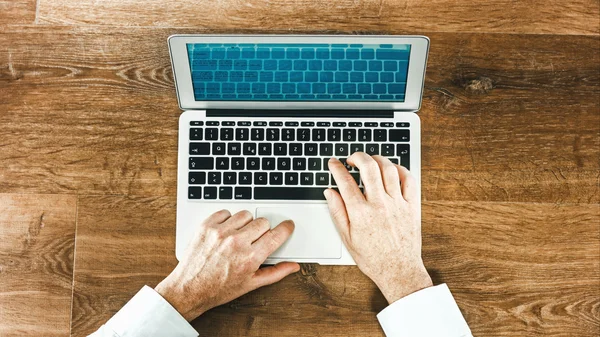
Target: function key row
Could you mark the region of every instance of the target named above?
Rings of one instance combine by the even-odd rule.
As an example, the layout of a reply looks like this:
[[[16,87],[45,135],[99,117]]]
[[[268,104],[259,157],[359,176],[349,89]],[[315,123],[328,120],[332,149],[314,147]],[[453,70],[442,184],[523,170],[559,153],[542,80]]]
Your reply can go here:
[[[299,122],[291,121],[287,122],[273,121],[269,122],[261,121],[249,122],[251,121],[238,121],[236,126],[279,126],[298,127],[296,126],[311,127],[315,126],[322,127],[329,127],[333,124],[334,127],[347,127],[345,126],[354,127],[370,127],[395,127],[393,122],[364,122],[332,122]],[[221,122],[217,121],[207,121],[206,123],[203,121],[191,121],[189,126],[220,126],[218,125],[227,126],[235,126],[237,122],[231,121],[225,121]],[[407,122],[396,122],[395,126],[401,128],[408,128],[411,124]]]

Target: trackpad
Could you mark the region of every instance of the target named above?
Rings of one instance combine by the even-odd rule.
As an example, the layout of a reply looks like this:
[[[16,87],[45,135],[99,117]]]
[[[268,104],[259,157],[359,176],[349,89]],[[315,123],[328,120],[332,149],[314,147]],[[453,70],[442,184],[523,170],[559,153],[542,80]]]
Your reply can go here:
[[[341,258],[341,253],[342,243],[335,227],[331,220],[328,209],[323,207],[307,207],[298,206],[294,207],[278,207],[256,208],[256,217],[264,217],[269,220],[272,228],[285,220],[292,219],[295,224],[295,230],[289,239],[276,251],[269,257],[274,258],[283,258],[287,259],[300,258]]]

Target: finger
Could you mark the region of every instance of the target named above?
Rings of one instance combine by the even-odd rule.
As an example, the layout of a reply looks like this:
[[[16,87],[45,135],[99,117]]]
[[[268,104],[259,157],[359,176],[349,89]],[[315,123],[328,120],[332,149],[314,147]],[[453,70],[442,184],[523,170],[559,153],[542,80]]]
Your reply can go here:
[[[402,194],[405,200],[409,202],[418,202],[418,188],[416,180],[409,170],[402,166],[394,164],[396,166],[400,180]]]
[[[270,225],[269,221],[265,218],[257,218],[246,225],[240,229],[240,234],[249,240],[249,242],[254,243],[258,239],[266,232],[270,229]]]
[[[328,163],[328,167],[334,178],[341,195],[345,203],[349,205],[357,204],[365,201],[364,195],[360,190],[353,177],[349,173],[345,166],[336,158],[331,158]]]
[[[223,209],[212,214],[207,218],[205,219],[203,223],[206,224],[218,224],[222,223],[231,217],[231,213],[227,210]]]
[[[293,231],[295,226],[292,221],[284,221],[272,229],[265,232],[259,239],[255,241],[253,245],[256,249],[256,258],[260,260],[260,264],[270,255],[276,250],[289,238]]]
[[[366,197],[382,195],[385,191],[382,180],[381,172],[378,163],[369,155],[363,152],[354,152],[346,161],[351,165],[357,167],[360,171],[360,175],[363,186],[364,185]]]
[[[341,236],[344,242],[348,242],[350,237],[349,232],[349,220],[346,207],[342,198],[339,193],[338,193],[332,189],[326,189],[324,192],[325,198],[326,198],[332,220]]]
[[[272,266],[261,268],[254,273],[253,280],[256,288],[257,288],[275,283],[281,280],[287,276],[300,270],[299,264],[294,262],[282,262]]]
[[[233,215],[223,224],[231,229],[239,229],[243,227],[249,223],[254,219],[253,215],[250,211],[246,210],[243,210],[238,212]]]
[[[384,187],[387,193],[391,196],[396,198],[402,197],[399,175],[398,171],[396,167],[388,158],[377,155],[371,157],[378,163],[382,177]]]

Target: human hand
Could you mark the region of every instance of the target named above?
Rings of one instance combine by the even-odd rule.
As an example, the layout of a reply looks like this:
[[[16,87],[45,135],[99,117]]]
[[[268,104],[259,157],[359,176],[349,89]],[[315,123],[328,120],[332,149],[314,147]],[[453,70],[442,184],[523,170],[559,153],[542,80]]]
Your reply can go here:
[[[190,321],[212,308],[230,301],[260,287],[277,282],[300,269],[297,263],[283,262],[273,266],[259,268],[266,258],[284,243],[294,230],[294,223],[286,220],[271,230],[268,220],[264,218],[253,219],[251,212],[242,211],[232,215],[225,209],[211,215],[201,224],[198,232],[185,251],[183,258],[170,275],[157,285],[155,289],[161,295],[186,319]]]
[[[330,159],[328,166],[339,188],[339,193],[332,189],[324,190],[331,215],[344,243],[361,271],[375,282],[389,303],[393,302],[414,292],[432,286],[432,281],[425,268],[421,256],[421,215],[419,193],[417,182],[407,169],[393,163],[383,156],[370,156],[362,152],[356,152],[347,158],[347,163],[358,168],[365,192],[361,192],[355,181],[341,162],[334,158]]]

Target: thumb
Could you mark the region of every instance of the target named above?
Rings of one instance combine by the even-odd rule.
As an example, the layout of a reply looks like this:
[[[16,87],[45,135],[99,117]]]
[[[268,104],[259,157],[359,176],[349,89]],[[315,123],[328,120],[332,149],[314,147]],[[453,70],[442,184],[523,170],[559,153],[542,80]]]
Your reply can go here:
[[[349,221],[347,212],[345,204],[340,194],[332,189],[327,189],[324,191],[324,195],[327,201],[328,206],[332,220],[341,236],[344,242],[348,242],[347,240],[349,237]]]
[[[265,267],[257,270],[254,275],[254,281],[255,288],[258,288],[275,283],[281,280],[287,276],[300,270],[299,264],[294,262],[282,262],[273,266]]]

